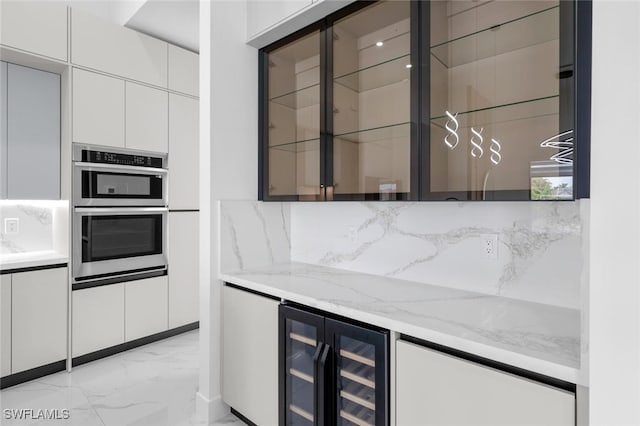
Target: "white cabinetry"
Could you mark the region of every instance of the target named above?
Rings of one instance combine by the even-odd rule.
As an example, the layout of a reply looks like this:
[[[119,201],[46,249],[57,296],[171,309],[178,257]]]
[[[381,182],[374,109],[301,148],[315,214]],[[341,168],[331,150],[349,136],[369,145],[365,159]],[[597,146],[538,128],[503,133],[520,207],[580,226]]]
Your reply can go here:
[[[168,92],[133,83],[126,82],[125,132],[126,148],[156,152],[168,153]]]
[[[118,147],[125,147],[125,84],[122,80],[75,68],[73,68],[73,142]]]
[[[198,54],[189,51],[173,45],[169,45],[168,50],[168,89],[194,96],[199,96],[199,58]]]
[[[72,63],[130,79],[166,88],[167,84],[167,43],[98,18],[72,7],[71,40]]]
[[[125,328],[125,297],[124,284],[114,284],[80,290],[73,291],[72,310],[72,356],[75,357],[120,344],[125,342],[124,332]]]
[[[398,341],[396,359],[396,426],[463,425],[486,426],[546,425],[575,426],[575,395],[568,392],[448,355],[407,342]]]
[[[278,377],[278,301],[226,286],[223,289],[223,321],[222,396],[224,401],[257,425],[278,425],[278,419]]]
[[[23,1],[12,0],[0,2],[0,44],[24,51],[41,55],[63,61],[67,61],[67,8],[65,2],[39,1]]]
[[[67,268],[56,268],[44,270],[12,274],[11,297],[12,301],[11,324],[11,370],[12,374],[65,359],[67,355],[67,303],[68,299]]]
[[[7,274],[3,275],[0,275],[0,378],[11,374],[11,286],[12,278],[11,274]]]
[[[167,308],[168,286],[168,280],[166,276],[133,281],[125,283],[125,341],[129,341],[168,330],[168,312]]]
[[[199,100],[170,93],[169,98],[169,207],[173,210],[198,210],[199,204]]]
[[[199,321],[199,231],[199,212],[169,212],[168,250],[169,276],[169,328],[173,328]]]

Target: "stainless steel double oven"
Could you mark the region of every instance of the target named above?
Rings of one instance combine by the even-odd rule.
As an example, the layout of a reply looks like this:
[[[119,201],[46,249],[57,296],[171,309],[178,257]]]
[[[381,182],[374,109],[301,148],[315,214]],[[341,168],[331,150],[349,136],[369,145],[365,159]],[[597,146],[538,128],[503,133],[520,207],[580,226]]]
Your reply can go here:
[[[167,205],[167,155],[136,151],[74,144],[73,151],[73,268],[74,286],[89,285],[99,280],[121,279],[125,277],[166,273],[167,265],[166,248],[168,212]]]

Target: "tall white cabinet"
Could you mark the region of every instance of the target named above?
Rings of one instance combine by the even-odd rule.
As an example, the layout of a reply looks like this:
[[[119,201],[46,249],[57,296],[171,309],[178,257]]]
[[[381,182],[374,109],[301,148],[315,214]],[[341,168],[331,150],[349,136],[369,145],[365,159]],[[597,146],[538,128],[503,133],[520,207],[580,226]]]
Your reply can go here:
[[[534,425],[557,426],[575,426],[575,394],[455,357],[405,341],[398,341],[396,345],[396,426],[445,426],[449,425],[500,426]]]
[[[171,93],[169,97],[169,207],[173,210],[199,210],[199,100],[189,97]]]
[[[199,267],[199,225],[199,212],[169,212],[169,221],[168,255],[169,263],[169,328],[173,328],[199,321]]]
[[[126,81],[125,131],[126,147],[137,150],[168,153],[168,93],[165,91]]]

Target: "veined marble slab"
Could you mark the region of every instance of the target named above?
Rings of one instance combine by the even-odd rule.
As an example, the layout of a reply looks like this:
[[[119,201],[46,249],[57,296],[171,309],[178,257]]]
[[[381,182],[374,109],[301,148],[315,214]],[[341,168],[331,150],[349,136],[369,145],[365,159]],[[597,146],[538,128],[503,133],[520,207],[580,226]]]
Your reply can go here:
[[[581,365],[581,327],[579,310],[554,306],[392,278],[301,263],[292,262],[263,267],[251,268],[220,274],[219,279],[253,290],[381,327],[566,381],[587,386],[587,375]]]

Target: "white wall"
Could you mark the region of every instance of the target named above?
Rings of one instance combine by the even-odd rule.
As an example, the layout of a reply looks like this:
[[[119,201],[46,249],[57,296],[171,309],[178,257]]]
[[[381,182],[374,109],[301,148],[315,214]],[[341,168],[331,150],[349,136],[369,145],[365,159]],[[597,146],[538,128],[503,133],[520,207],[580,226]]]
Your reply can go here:
[[[590,419],[592,425],[640,425],[640,222],[640,129],[638,125],[640,117],[640,2],[595,0],[593,6],[593,32],[591,174],[590,323]]]
[[[200,26],[201,30],[200,49],[200,96],[201,210],[200,306],[201,342],[200,347],[201,367],[197,407],[200,416],[211,421],[224,415],[228,409],[222,402],[220,376],[221,344],[220,312],[221,282],[217,280],[219,264],[219,199],[238,199],[253,200],[257,199],[257,159],[258,77],[257,50],[245,44],[246,3],[242,1],[200,2]]]

